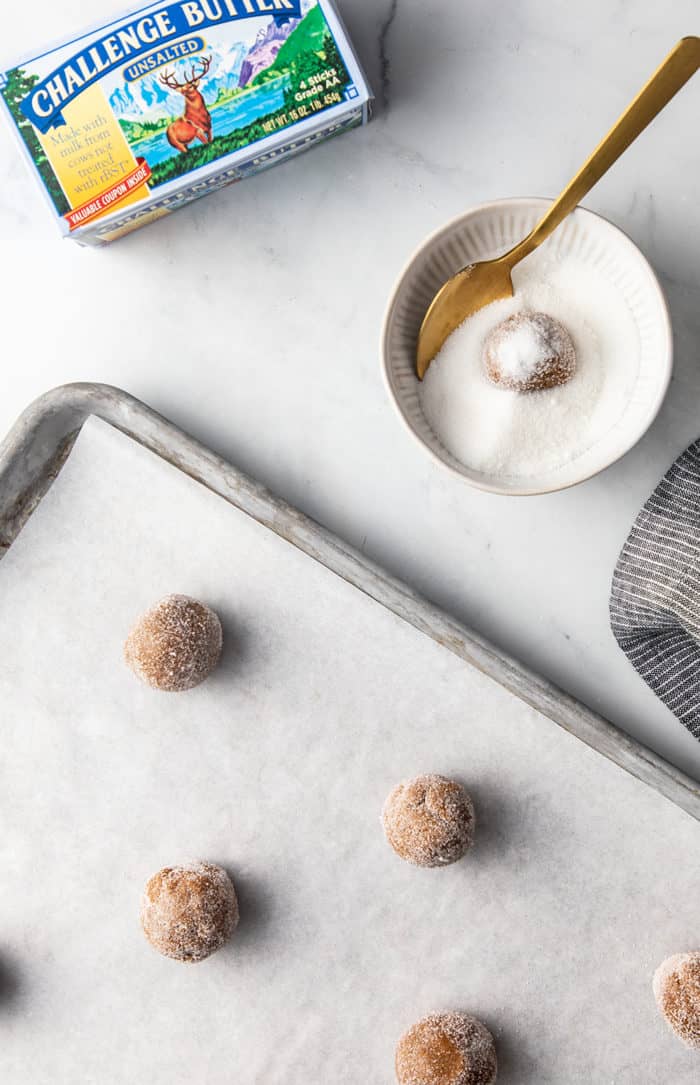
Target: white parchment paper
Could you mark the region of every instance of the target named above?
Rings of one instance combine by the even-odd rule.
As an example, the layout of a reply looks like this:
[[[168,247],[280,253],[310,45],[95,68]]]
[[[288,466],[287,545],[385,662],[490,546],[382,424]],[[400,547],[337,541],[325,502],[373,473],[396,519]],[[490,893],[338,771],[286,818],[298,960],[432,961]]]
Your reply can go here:
[[[700,946],[700,825],[369,599],[160,460],[99,422],[90,422],[80,437],[65,470],[0,566],[0,1080],[4,1083],[234,1083],[238,1085],[391,1085],[395,1042],[404,1028],[429,1011],[461,1007],[482,1017],[497,1037],[503,1085],[691,1085],[700,1077],[700,1057],[681,1048],[658,1016],[651,993],[652,971],[665,955]],[[160,867],[189,858],[210,858],[230,870],[242,901],[240,930],[226,950],[197,966],[161,959],[142,937],[137,914],[144,881]],[[122,662],[122,643],[136,615],[169,591],[193,594],[218,609],[227,632],[224,662],[210,682],[187,694],[160,694],[139,684]],[[444,870],[420,871],[399,861],[384,842],[378,815],[393,783],[423,770],[453,774],[471,790],[478,810],[477,843],[466,861]]]

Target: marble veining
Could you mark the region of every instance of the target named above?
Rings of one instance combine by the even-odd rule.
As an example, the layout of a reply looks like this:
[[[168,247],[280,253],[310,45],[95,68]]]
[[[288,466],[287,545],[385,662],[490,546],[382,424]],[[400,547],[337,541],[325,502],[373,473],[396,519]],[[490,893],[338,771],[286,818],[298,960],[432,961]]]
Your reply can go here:
[[[391,62],[389,54],[389,37],[393,24],[398,12],[398,0],[390,0],[388,13],[381,25],[378,42],[379,49],[380,71],[382,94],[382,104],[388,108],[390,98],[391,82]]]

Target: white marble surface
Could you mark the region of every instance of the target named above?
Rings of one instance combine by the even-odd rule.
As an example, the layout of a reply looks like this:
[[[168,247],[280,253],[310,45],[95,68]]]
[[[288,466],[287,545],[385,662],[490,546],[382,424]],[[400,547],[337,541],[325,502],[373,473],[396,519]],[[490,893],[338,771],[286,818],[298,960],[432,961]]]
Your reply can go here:
[[[3,755],[0,761],[0,971],[0,1081],[13,1085],[390,1085],[396,1039],[409,1024],[434,1009],[462,1008],[481,1017],[495,1033],[502,1085],[697,1085],[697,1055],[678,1044],[655,1009],[650,977],[669,953],[696,945],[700,864],[692,861],[699,827],[692,818],[380,605],[216,496],[100,422],[87,425],[65,470],[0,567],[0,702],[3,706]],[[158,957],[138,930],[139,899],[147,877],[165,865],[195,857],[212,859],[230,871],[240,893],[241,925],[227,948],[202,964],[187,966]],[[121,660],[123,640],[136,614],[174,588],[208,601],[222,617],[226,643],[220,667],[206,683],[185,695],[161,694],[139,683]],[[395,857],[384,840],[378,814],[393,784],[428,768],[460,779],[474,797],[477,820],[474,848],[463,861],[443,870],[417,870]]]
[[[607,626],[607,597],[614,561],[635,513],[673,457],[700,431],[700,267],[698,263],[700,146],[695,136],[700,99],[698,76],[586,201],[630,233],[656,267],[669,296],[678,351],[674,381],[658,422],[637,448],[606,474],[572,491],[540,499],[509,500],[476,493],[433,465],[404,432],[384,394],[377,356],[378,331],[386,296],[404,259],[425,234],[473,202],[502,196],[555,193],[676,40],[698,30],[696,1],[594,0],[565,7],[550,0],[434,0],[343,0],[342,11],[381,102],[372,126],[343,137],[294,162],[210,198],[105,250],[93,253],[59,242],[6,130],[0,131],[0,225],[4,341],[0,425],[4,430],[29,400],[51,385],[79,378],[122,384],[458,615],[700,778],[700,747],[649,693],[618,651]],[[86,21],[81,0],[37,0],[4,13],[3,51],[12,59]],[[89,20],[114,12],[115,0],[93,0]]]

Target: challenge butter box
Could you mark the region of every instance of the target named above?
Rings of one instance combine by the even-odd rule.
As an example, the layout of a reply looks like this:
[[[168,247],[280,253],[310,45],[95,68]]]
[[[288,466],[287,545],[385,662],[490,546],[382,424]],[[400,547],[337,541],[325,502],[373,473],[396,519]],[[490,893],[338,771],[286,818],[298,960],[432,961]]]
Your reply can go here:
[[[255,173],[340,132],[369,121],[372,95],[331,0],[182,0],[176,3],[153,4],[0,73],[0,98],[64,234],[86,244],[106,243],[217,189]]]

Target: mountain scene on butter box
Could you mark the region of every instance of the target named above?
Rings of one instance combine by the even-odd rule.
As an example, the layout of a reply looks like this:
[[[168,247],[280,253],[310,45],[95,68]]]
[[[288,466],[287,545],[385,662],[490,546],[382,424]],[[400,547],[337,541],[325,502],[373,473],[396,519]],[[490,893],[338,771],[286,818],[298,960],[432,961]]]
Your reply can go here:
[[[193,139],[184,151],[172,145],[167,131],[183,114],[183,95],[163,85],[162,70],[130,84],[120,83],[110,94],[110,104],[117,116],[135,157],[146,161],[152,172],[151,187],[155,187],[257,141],[343,101],[350,78],[320,6],[311,0],[304,0],[301,19],[282,17],[271,18],[257,33],[251,45],[210,39],[202,53],[209,67],[197,85],[211,120],[210,139]],[[176,63],[169,70],[176,82],[185,82],[193,70],[198,71],[205,65],[195,56]]]
[[[164,86],[160,70],[130,83],[123,83],[116,87],[109,97],[110,105],[118,118],[137,124],[141,120],[154,121],[160,119],[172,119],[182,112],[182,99],[180,95]],[[211,67],[206,77],[200,84],[200,90],[207,101],[215,101],[222,90],[231,91],[239,87],[242,64],[250,51],[244,43],[237,42],[232,44],[212,44],[207,47],[207,55],[212,57]],[[175,72],[193,65],[190,59],[187,64],[175,65]]]

